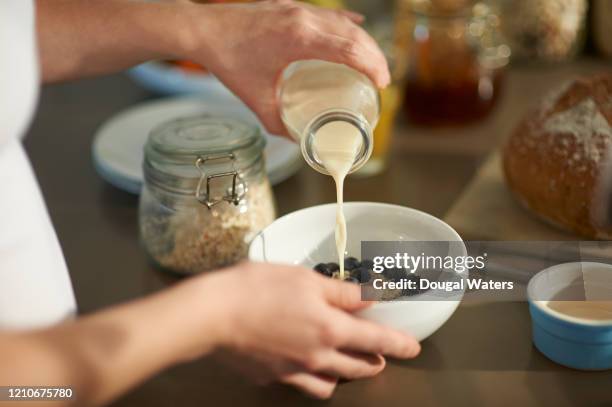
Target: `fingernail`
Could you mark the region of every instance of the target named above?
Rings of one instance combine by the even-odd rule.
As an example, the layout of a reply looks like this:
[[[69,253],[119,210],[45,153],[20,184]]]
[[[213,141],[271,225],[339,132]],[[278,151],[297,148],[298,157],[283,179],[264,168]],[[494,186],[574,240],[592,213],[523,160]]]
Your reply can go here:
[[[391,82],[391,78],[389,74],[387,72],[385,83],[385,87],[387,87]]]
[[[385,78],[381,80],[379,84],[380,89],[384,89],[389,86],[390,82],[391,82],[390,77],[388,74],[383,77]]]
[[[383,370],[386,366],[386,360],[384,356],[380,355],[379,355],[381,359],[381,366],[379,372]]]

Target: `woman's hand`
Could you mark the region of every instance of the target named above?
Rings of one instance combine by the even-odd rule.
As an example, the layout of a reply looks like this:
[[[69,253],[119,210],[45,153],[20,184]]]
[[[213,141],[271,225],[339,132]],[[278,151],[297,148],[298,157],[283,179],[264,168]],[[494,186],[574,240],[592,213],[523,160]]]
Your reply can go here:
[[[199,62],[211,71],[255,112],[269,131],[276,134],[286,134],[286,129],[280,119],[276,96],[276,86],[283,69],[291,62],[302,59],[319,59],[346,64],[366,74],[379,87],[385,87],[390,80],[386,59],[376,43],[358,24],[364,19],[361,15],[347,11],[324,9],[288,0],[279,0],[240,4],[210,5],[190,5],[187,13],[190,17],[191,44],[183,57]]]
[[[274,380],[293,385],[318,398],[330,397],[338,378],[356,379],[375,375],[384,368],[384,360],[381,355],[388,355],[398,358],[413,358],[419,353],[420,347],[415,339],[403,333],[352,316],[351,312],[367,307],[369,303],[360,301],[360,290],[357,285],[330,279],[304,268],[260,263],[243,263],[233,268],[200,278],[202,305],[202,315],[215,314],[217,323],[216,349],[220,349],[225,359],[229,359],[245,373],[262,384]]]

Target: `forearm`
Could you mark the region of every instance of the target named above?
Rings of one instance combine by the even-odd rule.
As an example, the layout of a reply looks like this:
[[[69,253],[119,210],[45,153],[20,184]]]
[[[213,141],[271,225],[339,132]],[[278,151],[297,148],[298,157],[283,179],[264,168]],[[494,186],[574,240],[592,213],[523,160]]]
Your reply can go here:
[[[211,316],[198,314],[196,319],[190,319],[189,309],[194,309],[206,291],[196,284],[182,285],[148,298],[117,307],[50,329],[37,332],[20,334],[6,334],[0,336],[0,385],[22,386],[70,386],[77,398],[74,402],[79,405],[101,404],[109,401],[168,366],[208,353],[216,346],[218,335],[216,322],[221,311],[211,304]]]
[[[189,14],[189,10],[195,6],[185,2],[162,2],[156,3],[125,0],[37,0],[37,36],[43,81],[52,82],[115,72],[148,60],[180,57],[193,47]]]

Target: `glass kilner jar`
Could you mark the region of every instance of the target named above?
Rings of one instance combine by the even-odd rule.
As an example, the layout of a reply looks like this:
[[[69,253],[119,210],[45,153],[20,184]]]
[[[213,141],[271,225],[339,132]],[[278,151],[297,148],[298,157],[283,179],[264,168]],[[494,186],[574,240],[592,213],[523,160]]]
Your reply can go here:
[[[266,173],[263,153],[265,139],[256,125],[225,117],[199,116],[169,121],[153,129],[146,144],[143,166],[145,181],[140,200],[139,221],[141,240],[150,258],[162,268],[183,274],[191,274],[230,265],[246,257],[249,243],[258,232],[273,221],[275,217],[274,199]]]

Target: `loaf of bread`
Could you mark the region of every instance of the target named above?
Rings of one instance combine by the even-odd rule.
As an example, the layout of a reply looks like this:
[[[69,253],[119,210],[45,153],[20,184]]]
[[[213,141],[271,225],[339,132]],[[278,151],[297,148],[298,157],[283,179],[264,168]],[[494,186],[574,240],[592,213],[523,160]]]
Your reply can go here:
[[[612,200],[612,174],[612,158],[609,153],[612,136],[612,75],[600,75],[595,77],[577,79],[565,84],[550,94],[537,109],[529,113],[514,131],[503,150],[503,167],[507,184],[520,203],[540,217],[552,224],[588,238],[612,239],[612,229],[609,225],[610,220],[593,214],[601,210],[602,202]]]

